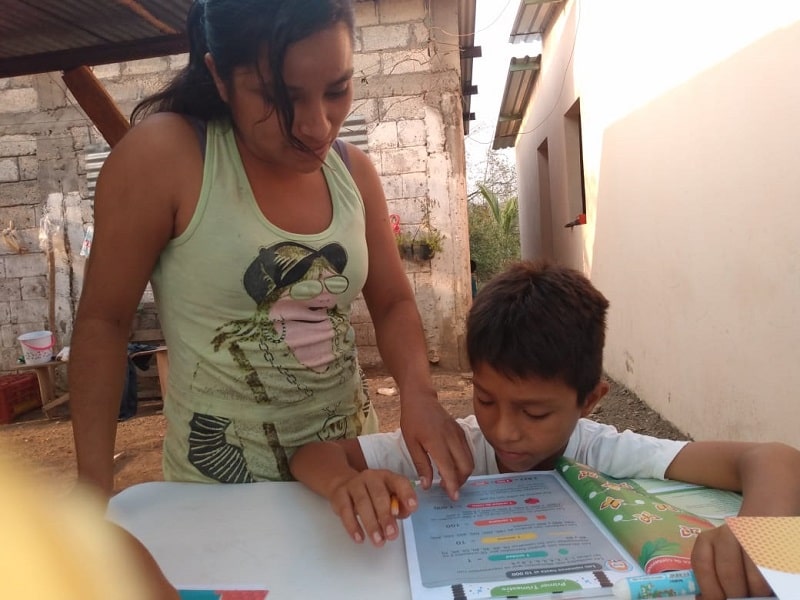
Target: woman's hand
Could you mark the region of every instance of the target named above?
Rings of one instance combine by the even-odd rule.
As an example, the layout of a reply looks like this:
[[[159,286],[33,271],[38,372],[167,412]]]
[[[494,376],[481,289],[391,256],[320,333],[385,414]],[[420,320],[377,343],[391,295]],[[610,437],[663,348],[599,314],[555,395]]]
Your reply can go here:
[[[451,498],[455,498],[460,487],[473,470],[473,460],[463,431],[439,403],[431,382],[425,337],[415,297],[398,253],[381,181],[369,157],[352,145],[348,147],[353,165],[352,173],[364,201],[366,220],[366,236],[369,253],[368,278],[362,291],[375,329],[376,340],[382,359],[401,391],[401,430],[423,487],[429,489],[433,476],[432,460],[439,471],[443,486]]]
[[[329,501],[333,509],[339,516],[350,537],[357,543],[361,543],[368,538],[375,547],[382,547],[387,540],[395,540],[399,535],[398,518],[405,518],[417,509],[417,500],[413,485],[408,478],[388,470],[368,469],[357,473],[334,487],[329,496]]]
[[[474,467],[474,461],[463,430],[439,403],[435,393],[411,397],[401,398],[401,431],[417,471],[423,489],[428,489],[432,483],[433,473],[432,460],[438,469],[443,487],[451,499],[457,499],[459,489],[471,474]]]

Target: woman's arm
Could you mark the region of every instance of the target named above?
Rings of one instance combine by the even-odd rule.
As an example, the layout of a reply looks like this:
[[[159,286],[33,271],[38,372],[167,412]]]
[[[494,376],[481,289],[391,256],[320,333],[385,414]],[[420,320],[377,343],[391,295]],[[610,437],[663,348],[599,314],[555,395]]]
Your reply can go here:
[[[161,251],[181,225],[183,207],[199,194],[202,164],[197,137],[183,118],[177,115],[161,114],[148,118],[131,130],[113,150],[103,167],[98,182],[95,201],[95,230],[92,250],[88,260],[71,345],[69,367],[70,402],[79,478],[98,487],[107,495],[113,491],[112,459],[114,450],[116,426],[127,358],[127,346],[133,317],[153,268]]]
[[[413,293],[400,259],[389,222],[388,210],[379,177],[368,157],[352,145],[348,145],[353,175],[363,198],[366,212],[366,235],[369,253],[369,268],[367,281],[363,292],[375,329],[378,348],[384,363],[399,387],[401,407],[401,428],[423,486],[429,488],[433,475],[431,458],[439,470],[443,485],[451,497],[455,497],[460,487],[473,470],[473,461],[462,430],[440,404],[431,379],[422,325]]]

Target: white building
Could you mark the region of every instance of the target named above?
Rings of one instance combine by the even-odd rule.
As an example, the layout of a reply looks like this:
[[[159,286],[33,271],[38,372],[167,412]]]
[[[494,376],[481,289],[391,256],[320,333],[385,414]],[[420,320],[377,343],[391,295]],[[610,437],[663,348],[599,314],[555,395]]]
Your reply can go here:
[[[584,271],[611,302],[605,366],[610,375],[630,388],[667,419],[697,439],[778,440],[800,446],[800,374],[796,345],[800,337],[800,109],[800,3],[772,0],[756,4],[734,1],[570,0],[546,3],[522,0],[512,38],[542,33],[542,54],[512,63],[494,146],[516,148],[523,256],[546,257]]]

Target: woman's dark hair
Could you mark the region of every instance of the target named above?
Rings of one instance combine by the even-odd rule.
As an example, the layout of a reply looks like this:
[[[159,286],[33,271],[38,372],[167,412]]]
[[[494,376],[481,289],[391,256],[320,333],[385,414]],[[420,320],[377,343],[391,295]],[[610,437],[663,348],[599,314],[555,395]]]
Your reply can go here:
[[[354,18],[351,0],[194,0],[187,17],[187,32],[190,48],[188,65],[161,91],[139,103],[132,112],[131,121],[135,122],[148,114],[156,112],[175,112],[205,120],[229,116],[229,108],[219,95],[210,72],[205,63],[206,52],[213,57],[219,78],[229,84],[234,68],[242,66],[258,66],[259,59],[266,51],[272,80],[268,88],[265,84],[265,95],[278,113],[280,123],[285,135],[299,148],[305,147],[291,135],[294,111],[283,76],[283,64],[289,45],[338,23],[344,23],[352,34],[354,27]]]

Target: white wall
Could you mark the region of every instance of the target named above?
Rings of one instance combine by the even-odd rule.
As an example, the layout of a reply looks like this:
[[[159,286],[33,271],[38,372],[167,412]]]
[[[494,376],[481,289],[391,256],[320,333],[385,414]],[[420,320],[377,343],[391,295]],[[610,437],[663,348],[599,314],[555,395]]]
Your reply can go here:
[[[795,347],[800,337],[800,166],[800,83],[800,4],[776,0],[756,4],[728,0],[654,2],[638,0],[568,1],[545,40],[540,79],[516,145],[521,185],[523,249],[527,257],[542,255],[537,148],[546,140],[549,150],[553,245],[556,260],[583,269],[611,302],[605,365],[610,375],[634,390],[657,411],[697,439],[780,440],[800,446],[800,378]],[[562,226],[575,216],[576,207],[569,200],[563,114],[580,98],[588,224],[570,231]]]

